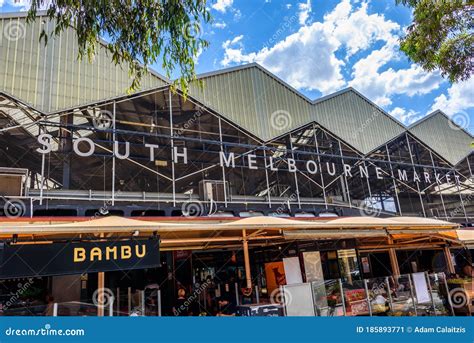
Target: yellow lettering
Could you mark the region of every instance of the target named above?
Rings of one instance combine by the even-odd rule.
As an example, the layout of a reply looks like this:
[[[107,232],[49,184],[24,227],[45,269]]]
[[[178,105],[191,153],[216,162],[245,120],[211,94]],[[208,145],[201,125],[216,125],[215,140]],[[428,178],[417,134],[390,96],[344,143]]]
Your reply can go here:
[[[113,253],[113,257],[112,257],[115,261],[117,258],[117,247],[106,247],[106,260],[109,260],[110,258],[110,254]]]
[[[127,259],[131,258],[131,247],[129,246],[122,246],[121,249],[121,255],[122,259]]]
[[[85,261],[86,257],[85,250],[84,248],[74,248],[74,262],[81,262]]]
[[[98,247],[94,247],[93,249],[92,247],[90,254],[90,258],[91,262],[94,261],[95,258],[100,261],[102,260],[102,252],[100,248]]]
[[[134,247],[136,248],[135,250],[137,257],[142,258],[146,255],[146,245],[141,245],[142,249],[141,254],[139,250],[141,248],[138,245]]]

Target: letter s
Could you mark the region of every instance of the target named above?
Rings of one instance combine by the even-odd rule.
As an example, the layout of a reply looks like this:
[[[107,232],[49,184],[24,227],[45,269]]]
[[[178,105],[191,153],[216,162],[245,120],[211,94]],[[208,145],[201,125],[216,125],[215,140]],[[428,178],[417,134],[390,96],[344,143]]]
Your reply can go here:
[[[51,152],[52,151],[52,147],[51,143],[52,137],[51,135],[47,133],[43,133],[38,136],[37,141],[45,147],[43,148],[38,148],[35,150],[39,153],[43,154],[47,154]]]

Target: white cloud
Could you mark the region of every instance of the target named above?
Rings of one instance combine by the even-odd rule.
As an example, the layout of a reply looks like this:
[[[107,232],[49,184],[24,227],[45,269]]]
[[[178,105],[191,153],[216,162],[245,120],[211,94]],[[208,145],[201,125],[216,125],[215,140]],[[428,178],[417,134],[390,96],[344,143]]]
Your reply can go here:
[[[389,106],[392,102],[391,97],[396,94],[405,94],[409,96],[422,95],[427,94],[438,88],[442,80],[438,73],[428,73],[422,70],[419,66],[412,64],[409,68],[396,70],[392,68],[383,71],[379,71],[389,62],[400,58],[400,54],[398,50],[398,42],[394,36],[381,48],[373,51],[366,57],[354,63],[352,76],[353,78],[348,84],[357,89],[380,106]]]
[[[383,14],[368,14],[368,5],[365,1],[355,11],[349,0],[344,0],[335,7],[335,9],[324,17],[325,22],[332,34],[342,43],[347,47],[347,58],[361,50],[364,50],[370,47],[370,45],[377,41],[388,41],[392,39],[394,34],[400,30],[400,26],[396,23],[390,20],[386,20]]]
[[[332,92],[344,86],[344,82],[339,69],[343,63],[336,58],[334,53],[339,47],[338,42],[327,36],[321,23],[315,23],[307,27],[303,27],[297,32],[287,37],[270,48],[264,48],[257,52],[247,54],[243,53],[243,46],[239,40],[243,39],[239,36],[231,40],[224,42],[223,47],[225,51],[224,60],[220,63],[226,66],[232,63],[241,63],[258,62],[296,88],[302,88],[310,90],[319,90],[324,93]]]
[[[393,117],[400,121],[407,126],[413,123],[422,117],[423,115],[413,110],[407,110],[403,108],[399,107],[395,107],[392,111],[389,112]]]
[[[341,0],[337,6],[323,17],[321,22],[308,23],[308,17],[301,17],[301,10],[312,10],[310,1],[299,3],[295,20],[299,18],[300,26],[298,31],[280,39],[275,43],[253,52],[246,52],[241,41],[234,43],[230,40],[223,44],[224,54],[221,64],[225,66],[244,63],[257,62],[296,88],[307,90],[317,90],[324,94],[338,90],[348,85],[353,86],[381,106],[390,106],[394,95],[404,94],[411,96],[427,94],[438,88],[443,79],[436,73],[427,73],[414,64],[404,68],[392,67],[388,63],[402,59],[398,38],[401,28],[399,24],[385,18],[383,14],[376,13],[368,14],[368,2],[353,3],[349,0]],[[354,63],[350,80],[345,80],[341,69],[348,64],[355,54],[372,49],[376,43],[380,47]]]
[[[290,3],[286,4],[286,8],[289,9],[293,8],[292,7],[292,5],[293,4]]]
[[[305,2],[301,3],[298,4],[299,16],[299,21],[300,25],[305,25],[311,11],[311,0],[308,0],[304,3]]]
[[[233,3],[233,0],[217,0],[217,2],[211,6],[214,9],[220,12],[224,13],[228,10],[227,9],[231,7]]]
[[[225,22],[221,21],[222,22],[217,21],[213,23],[212,26],[219,29],[223,29],[226,28],[227,24]]]
[[[391,31],[400,29],[398,24],[385,20],[382,15],[367,15],[367,6],[363,4],[354,10],[349,0],[344,0],[325,16],[323,22],[315,22],[309,25],[304,25],[307,19],[301,17],[301,11],[311,11],[311,1],[299,4],[299,18],[302,25],[298,31],[288,36],[271,46],[256,52],[245,53],[242,45],[225,44],[225,50],[222,65],[257,62],[276,74],[296,88],[311,90],[318,90],[325,94],[339,89],[347,85],[341,73],[341,67],[345,65],[345,61],[338,58],[335,53],[342,47],[346,49],[348,54],[352,54],[369,47],[372,41],[388,39],[391,35]]]
[[[469,79],[469,80],[451,85],[451,87],[447,89],[447,94],[442,94],[435,99],[431,109],[433,111],[438,109],[443,111],[448,115],[453,115],[457,113],[461,113],[469,109],[474,108],[474,78]]]

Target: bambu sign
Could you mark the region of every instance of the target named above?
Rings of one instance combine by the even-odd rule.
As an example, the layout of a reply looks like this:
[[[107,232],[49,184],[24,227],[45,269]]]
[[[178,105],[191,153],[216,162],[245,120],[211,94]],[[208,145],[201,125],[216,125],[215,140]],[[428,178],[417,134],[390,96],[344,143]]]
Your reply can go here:
[[[159,239],[150,239],[146,240],[109,241],[89,242],[77,242],[42,244],[17,244],[13,245],[0,243],[0,278],[29,277],[59,275],[91,273],[96,272],[139,269],[159,267],[160,263],[159,254]]]

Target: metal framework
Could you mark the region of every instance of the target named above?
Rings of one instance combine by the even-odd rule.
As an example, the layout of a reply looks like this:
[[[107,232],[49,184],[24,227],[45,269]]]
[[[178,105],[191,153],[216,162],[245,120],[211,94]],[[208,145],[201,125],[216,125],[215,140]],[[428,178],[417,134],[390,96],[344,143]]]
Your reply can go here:
[[[311,123],[266,142],[260,140],[197,101],[164,87],[156,90],[43,116],[28,116],[29,122],[22,127],[19,119],[3,114],[18,125],[2,126],[2,156],[0,167],[27,168],[30,174],[24,192],[20,197],[27,205],[26,215],[73,213],[86,215],[99,211],[120,211],[125,215],[182,215],[189,203],[197,206],[200,215],[237,214],[251,211],[279,216],[310,215],[331,211],[339,215],[415,215],[470,222],[474,214],[472,203],[473,191],[471,155],[456,166],[451,165],[406,131],[367,155],[362,154],[317,123]],[[34,131],[48,135],[52,152],[40,154],[42,147]],[[234,154],[234,167],[223,166],[220,154]],[[86,144],[89,139],[93,142],[94,152],[85,157],[77,155],[77,151],[86,152],[91,148]],[[400,179],[401,170],[421,177]],[[433,175],[431,180],[423,175]],[[309,165],[313,170],[304,169]]]

